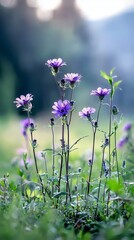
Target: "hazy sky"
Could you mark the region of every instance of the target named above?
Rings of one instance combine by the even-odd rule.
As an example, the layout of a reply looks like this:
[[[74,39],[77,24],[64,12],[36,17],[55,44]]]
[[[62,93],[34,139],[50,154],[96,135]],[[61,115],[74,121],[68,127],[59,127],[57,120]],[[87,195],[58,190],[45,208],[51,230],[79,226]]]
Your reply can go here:
[[[81,9],[82,15],[86,18],[93,21],[103,19],[117,14],[127,10],[127,9],[131,9],[134,10],[134,0],[73,0],[71,1],[76,1],[77,6]],[[37,16],[44,16],[44,12],[49,15],[50,14],[51,15],[52,10],[53,10],[61,5],[62,0],[27,0],[27,3],[31,6],[33,6],[37,8]],[[0,0],[0,4],[1,4],[6,7],[10,7],[14,5],[16,2],[16,0]]]
[[[130,9],[134,10],[134,0],[76,0],[76,2],[79,7],[82,11],[83,15],[87,18],[91,20],[95,20],[104,19],[104,18],[112,16],[124,11],[128,9]]]

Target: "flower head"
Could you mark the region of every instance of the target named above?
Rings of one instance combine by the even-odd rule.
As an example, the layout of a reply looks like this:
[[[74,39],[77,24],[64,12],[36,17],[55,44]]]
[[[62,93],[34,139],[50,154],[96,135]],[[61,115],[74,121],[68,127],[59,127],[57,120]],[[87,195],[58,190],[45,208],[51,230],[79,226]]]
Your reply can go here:
[[[123,130],[127,132],[128,131],[132,128],[132,124],[130,123],[126,123],[123,128]]]
[[[74,87],[76,82],[79,82],[81,78],[81,77],[82,76],[77,73],[68,73],[66,74],[65,74],[63,79],[68,83],[69,83],[71,87]]]
[[[30,126],[31,123],[34,123],[34,120],[33,119],[29,119],[28,118],[21,120],[20,124],[21,122],[22,131],[22,135],[25,137],[27,137],[27,130]]]
[[[82,118],[88,118],[86,119],[90,120],[90,115],[94,113],[96,110],[95,108],[87,107],[88,108],[83,108],[81,112],[79,112],[79,116]]]
[[[66,116],[72,108],[72,106],[71,106],[69,101],[67,100],[61,101],[63,100],[58,100],[58,102],[54,102],[54,105],[52,106],[53,110],[52,112],[55,116],[56,117]]]
[[[111,90],[106,88],[102,89],[100,86],[99,88],[96,89],[98,90],[93,90],[91,91],[91,95],[95,95],[100,97],[98,98],[101,100],[103,100],[104,97],[109,94]]]
[[[64,61],[60,58],[56,59],[52,59],[48,60],[47,61],[46,65],[51,68],[52,74],[54,75],[58,73],[60,67],[67,64],[64,62],[62,62]]]
[[[119,148],[125,147],[124,146],[128,141],[129,139],[127,135],[126,137],[125,137],[121,139],[120,140],[117,145],[118,149]]]
[[[27,96],[21,95],[20,98],[16,98],[14,102],[15,103],[17,108],[22,107],[24,108],[24,110],[29,111],[33,108],[32,107],[31,101],[33,100],[33,96],[34,95],[30,94],[25,95]]]

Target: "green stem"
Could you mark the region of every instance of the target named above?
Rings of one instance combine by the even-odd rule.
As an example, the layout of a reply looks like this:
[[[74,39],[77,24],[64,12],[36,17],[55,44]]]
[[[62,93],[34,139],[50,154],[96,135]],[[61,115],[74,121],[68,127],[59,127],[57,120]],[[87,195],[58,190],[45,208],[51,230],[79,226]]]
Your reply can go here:
[[[111,132],[112,118],[112,95],[110,98],[110,105],[109,120],[109,180],[111,177]],[[110,193],[110,189],[108,193],[107,206],[107,217],[109,214],[109,207]]]
[[[87,195],[89,195],[90,189],[91,178],[93,165],[94,157],[95,143],[96,130],[94,130],[93,133],[93,137],[92,150],[91,164],[89,175],[88,181],[87,184]]]
[[[99,184],[97,198],[97,204],[95,214],[95,219],[97,216],[98,210],[98,206],[100,194],[101,183],[102,179],[103,167],[104,157],[105,151],[105,147],[103,147],[102,158],[101,170],[100,173]]]
[[[32,145],[33,156],[35,165],[36,172],[38,176],[41,186],[41,190],[44,202],[46,202],[44,188],[43,182],[41,177],[39,173],[37,162],[37,160],[35,152],[35,146],[34,148],[33,143]],[[32,143],[34,139],[33,138],[33,134],[32,130],[30,130],[31,142]],[[29,125],[30,127],[30,115],[29,111],[27,112],[28,116]]]
[[[112,118],[112,96],[110,99],[110,108],[109,121],[109,177],[111,177],[111,132]]]
[[[93,135],[92,150],[91,165],[90,169],[89,176],[87,184],[87,195],[89,195],[90,190],[90,186],[92,171],[94,159],[95,144],[96,137],[96,133],[98,125],[98,123],[100,112],[101,107],[102,103],[102,101],[100,101],[100,103],[97,115],[97,120],[95,126],[93,126],[93,122],[91,122],[92,125]]]
[[[53,125],[51,125],[52,137],[52,150],[53,148],[52,155],[52,179],[53,177],[52,182],[52,197],[54,193],[54,178],[55,164],[55,154],[54,156],[55,152],[55,141],[54,130]]]
[[[115,150],[115,157],[116,161],[117,173],[118,183],[120,181],[119,174],[119,167],[118,160],[117,149],[117,145],[116,138],[117,140],[116,133],[116,128],[114,134]]]
[[[60,192],[61,177],[62,176],[63,162],[65,151],[65,143],[64,134],[65,128],[64,130],[65,127],[64,118],[62,118],[62,131],[61,146],[61,150],[62,148],[61,155],[61,159],[60,170],[59,177],[58,188],[58,192]]]
[[[66,163],[66,193],[67,191],[66,200],[66,204],[68,200],[68,194],[71,202],[71,196],[69,182],[69,173],[68,172],[69,168],[69,164],[70,150],[70,127],[67,121],[67,120],[66,118],[67,133],[67,148]]]

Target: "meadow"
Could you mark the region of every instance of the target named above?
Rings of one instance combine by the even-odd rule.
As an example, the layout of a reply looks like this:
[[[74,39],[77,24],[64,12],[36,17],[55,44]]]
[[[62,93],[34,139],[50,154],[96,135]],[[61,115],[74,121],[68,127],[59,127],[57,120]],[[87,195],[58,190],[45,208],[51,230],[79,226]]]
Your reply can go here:
[[[49,67],[59,93],[59,99],[53,103],[52,108],[47,114],[34,119],[31,114],[34,110],[32,102],[36,101],[36,97],[29,93],[26,96],[22,95],[14,100],[14,106],[21,108],[25,115],[22,119],[15,117],[6,120],[0,119],[0,128],[2,140],[0,147],[1,165],[0,176],[0,212],[1,216],[0,220],[1,224],[0,239],[50,239],[55,240],[70,239],[106,239],[110,240],[115,239],[133,239],[134,235],[133,225],[134,221],[134,185],[133,178],[134,174],[133,163],[133,153],[134,149],[133,140],[133,124],[130,122],[125,123],[122,119],[122,115],[114,104],[114,95],[121,85],[121,81],[116,78],[113,68],[108,74],[102,71],[101,74],[102,81],[105,81],[108,88],[102,88],[96,84],[96,90],[92,90],[86,103],[90,103],[90,98],[98,98],[98,107],[90,106],[89,104],[80,111],[73,97],[74,92],[82,83],[82,78],[80,74],[76,73],[68,73],[61,77],[59,77],[63,68],[68,68],[60,57],[59,59],[51,59],[46,62],[46,67]]]

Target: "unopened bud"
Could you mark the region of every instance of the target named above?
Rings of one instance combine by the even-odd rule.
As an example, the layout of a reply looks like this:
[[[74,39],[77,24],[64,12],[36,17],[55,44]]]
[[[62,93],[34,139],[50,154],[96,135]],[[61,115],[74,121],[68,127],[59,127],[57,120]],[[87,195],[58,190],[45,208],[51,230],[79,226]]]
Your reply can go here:
[[[30,130],[33,131],[34,131],[34,127],[35,129],[34,124],[35,123],[30,123]]]
[[[50,125],[53,126],[54,124],[54,118],[51,118],[50,121]]]
[[[90,158],[88,161],[89,166],[93,165],[92,164],[92,160]]]
[[[112,108],[112,111],[113,115],[117,115],[119,113],[119,109],[114,105]]]
[[[81,172],[81,168],[79,166],[78,170],[79,174]]]
[[[34,149],[37,145],[37,140],[35,138],[32,142],[32,145]]]
[[[124,159],[122,163],[122,168],[126,168],[126,161]]]
[[[74,105],[74,101],[72,99],[70,102],[71,107],[72,106]]]

